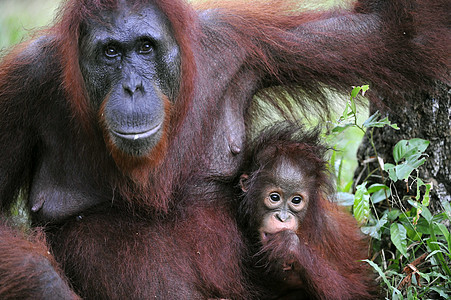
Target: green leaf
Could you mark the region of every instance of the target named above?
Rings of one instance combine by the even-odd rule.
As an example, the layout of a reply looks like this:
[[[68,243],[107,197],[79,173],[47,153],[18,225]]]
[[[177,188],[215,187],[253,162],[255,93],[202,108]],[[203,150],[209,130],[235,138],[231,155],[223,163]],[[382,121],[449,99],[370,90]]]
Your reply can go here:
[[[362,92],[362,97],[369,89],[369,85],[364,85],[360,86],[354,87],[352,91],[351,92],[351,98],[353,98],[357,97],[360,91]]]
[[[387,278],[385,274],[380,268],[379,266],[372,261],[367,259],[362,261],[369,263],[368,264],[375,270],[376,270],[379,275],[387,286],[391,289],[397,290],[396,288],[392,286],[390,282]],[[398,291],[399,293],[399,290]]]
[[[395,223],[391,224],[390,229],[391,240],[393,243],[403,256],[407,257],[407,245],[406,236],[407,232],[403,225],[398,223]]]
[[[436,254],[441,253],[443,252],[440,250],[435,250],[431,252],[431,254],[430,252],[426,258],[426,260],[433,258]]]
[[[368,193],[370,193],[370,198],[373,203],[374,204],[378,203],[386,199],[386,197],[389,197],[391,193],[389,187],[383,184],[372,184],[368,189]]]
[[[431,213],[427,207],[421,204],[418,205],[421,207],[421,215],[427,220],[429,224],[432,224],[432,219],[433,217]]]
[[[430,282],[430,278],[429,274],[423,273],[418,271],[418,274],[423,278],[429,283]]]
[[[335,194],[335,199],[336,199],[338,204],[342,206],[353,206],[354,202],[354,195],[350,193],[340,192],[339,192]]]
[[[367,189],[370,194],[371,194],[377,191],[382,190],[389,190],[389,187],[383,184],[375,183],[377,184],[373,184]]]
[[[449,299],[449,295],[451,294],[447,293],[450,291],[445,287],[433,286],[429,288],[436,292],[444,299]]]
[[[347,123],[343,125],[336,125],[332,130],[333,133],[340,133],[347,129],[348,128],[354,126],[354,124],[352,123]]]
[[[423,181],[419,178],[417,178],[417,189],[416,198],[415,196],[416,201],[420,201],[419,200],[421,196],[421,194],[420,187],[425,185]]]
[[[425,158],[419,159],[418,160],[419,155],[415,155],[410,157],[403,163],[395,167],[396,173],[396,177],[399,179],[403,180],[408,178],[413,170],[417,169],[419,166],[423,165],[426,160]]]
[[[386,171],[390,169],[394,169],[396,166],[390,163],[385,163],[384,166],[384,170],[386,170]]]
[[[388,163],[385,163],[384,166],[384,171],[385,169],[387,173],[388,171],[389,177],[390,179],[395,182],[398,181],[398,178],[396,174],[396,166],[392,164]]]
[[[388,171],[389,175],[389,178],[394,182],[398,181],[398,178],[396,174],[396,170],[394,167],[393,169],[389,169]]]
[[[364,95],[369,89],[369,85],[363,85],[361,86],[362,96],[364,96]]]
[[[370,196],[366,188],[367,181],[362,184],[357,186],[355,196],[353,208],[354,216],[358,223],[362,225],[365,224],[368,220],[370,211],[369,206],[369,202]]]
[[[449,202],[445,200],[441,201],[441,203],[443,207],[446,214],[447,219],[450,220],[451,220],[451,206],[450,202]]]
[[[372,237],[379,240],[381,239],[381,235],[380,231],[383,226],[388,222],[387,214],[386,214],[373,226],[366,226],[361,228],[361,230],[363,233]]]
[[[410,139],[409,142],[410,146],[417,149],[419,152],[424,153],[424,152],[428,147],[430,143],[430,141],[418,138],[412,138],[414,139]]]
[[[367,119],[362,125],[367,128],[372,127],[371,124],[377,123],[377,120],[380,115],[380,113],[381,112],[377,111]]]
[[[432,214],[431,213],[427,207],[418,202],[410,200],[407,202],[421,212],[420,213],[428,223],[428,224],[432,224],[433,218]]]
[[[407,140],[401,140],[394,146],[393,151],[393,156],[396,163],[398,163],[404,156],[409,150],[409,149],[407,146]]]
[[[418,300],[417,296],[416,298],[416,293],[414,294],[416,291],[414,287],[412,287],[418,285],[416,281],[416,277],[414,276],[411,277],[412,282],[413,286],[410,286],[407,289],[407,300]]]
[[[442,213],[438,213],[433,216],[433,221],[436,222],[442,222],[446,220],[447,218],[445,213],[443,211]]]
[[[414,241],[420,241],[422,236],[422,232],[421,234],[418,230],[416,230],[411,222],[411,218],[405,217],[403,216],[405,215],[401,215],[399,219],[399,222],[401,222],[406,230],[407,232],[407,238]]]
[[[388,117],[386,117],[382,119],[369,124],[368,123],[369,127],[385,127],[383,126],[389,125],[391,124],[389,120],[388,121]]]
[[[392,124],[389,124],[389,126],[396,130],[400,130],[400,129],[397,125],[396,123]]]
[[[379,112],[380,111],[377,111],[367,119],[363,124],[363,126],[367,128],[378,127],[390,126],[393,128],[398,130],[400,128],[395,124],[391,124],[391,123],[388,119],[388,117],[382,118],[384,119],[379,119],[381,116]]]
[[[415,139],[406,140],[402,140],[397,143],[394,147],[393,152],[393,156],[396,163],[400,162],[403,159],[407,159],[411,156],[420,154],[419,155],[423,154],[425,150],[426,150],[430,143],[429,141],[417,138],[413,138]]]
[[[350,103],[351,101],[350,106],[350,107],[354,115],[356,114],[356,106],[355,99],[356,98],[352,97]]]
[[[358,86],[359,87],[354,87],[352,91],[351,92],[351,98],[353,98],[357,97],[359,93],[362,89],[362,87]]]
[[[443,279],[444,280],[450,280],[451,278],[447,278],[444,274],[434,271],[432,271],[430,272],[431,276]],[[429,254],[427,258],[426,259],[427,261],[428,259],[431,255],[433,253]]]
[[[392,300],[402,300],[404,299],[401,292],[400,291],[396,289],[398,291],[397,293],[394,289],[392,295]]]
[[[424,217],[419,219],[417,224],[416,226],[416,230],[420,233],[429,235],[431,234],[431,230],[428,222]]]
[[[388,190],[381,189],[373,193],[370,198],[374,205],[375,204],[383,201],[388,197],[390,197],[392,191]]]
[[[434,222],[438,227],[440,231],[445,238],[448,244],[448,249],[451,250],[451,241],[450,234],[447,228],[444,224]]]
[[[347,192],[351,190],[353,185],[353,180],[349,180],[349,181],[342,189],[343,192]]]
[[[422,203],[424,206],[428,206],[430,202],[430,191],[432,187],[432,184],[428,183],[426,185],[425,183],[426,189],[423,199]]]
[[[350,104],[346,103],[345,109],[340,119],[343,121],[348,119],[349,115],[348,108],[349,110],[349,105]]]
[[[401,214],[401,211],[398,209],[392,209],[392,210],[387,212],[387,216],[390,222],[392,222],[396,220]]]

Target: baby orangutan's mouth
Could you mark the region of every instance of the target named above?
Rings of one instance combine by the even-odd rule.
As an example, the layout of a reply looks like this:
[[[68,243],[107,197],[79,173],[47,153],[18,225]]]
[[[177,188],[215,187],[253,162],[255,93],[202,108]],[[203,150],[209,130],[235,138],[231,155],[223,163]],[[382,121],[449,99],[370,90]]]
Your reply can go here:
[[[294,268],[294,263],[285,263],[283,264],[283,268],[282,270],[286,272],[289,271],[293,270]]]
[[[263,245],[267,243],[268,237],[268,233],[263,231],[260,234],[261,241]]]
[[[279,243],[283,243],[288,250],[289,248],[291,252],[292,251],[297,248],[300,242],[299,238],[295,232],[291,230],[287,229],[282,229],[284,230],[279,230],[274,232],[270,232],[262,230],[260,232],[260,239],[261,243],[263,246],[267,245],[273,241],[277,244]]]
[[[286,230],[281,230],[274,232],[260,231],[260,235],[261,243],[264,245],[266,245],[271,238],[272,237],[277,234]]]

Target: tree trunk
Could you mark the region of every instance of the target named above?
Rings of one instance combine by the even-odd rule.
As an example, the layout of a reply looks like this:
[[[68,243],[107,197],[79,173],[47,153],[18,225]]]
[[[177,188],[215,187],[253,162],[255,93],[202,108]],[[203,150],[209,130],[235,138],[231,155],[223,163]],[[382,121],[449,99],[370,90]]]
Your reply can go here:
[[[437,83],[433,92],[418,92],[406,99],[410,104],[403,106],[388,105],[390,110],[384,113],[392,123],[396,123],[401,130],[395,130],[388,127],[374,129],[373,140],[379,156],[386,162],[393,163],[393,146],[402,139],[422,138],[431,142],[426,152],[428,156],[426,163],[419,168],[419,176],[423,181],[432,183],[430,210],[434,212],[443,211],[443,202],[451,202],[451,119],[450,86],[443,83]],[[376,157],[369,141],[369,132],[367,132],[357,153],[359,165],[354,177],[359,179],[358,185],[368,176],[370,171],[378,167],[376,161],[369,158]],[[400,200],[407,195],[416,195],[416,187],[411,185],[413,181],[409,181],[409,192],[406,183],[395,186]],[[367,179],[370,183],[381,182],[380,172],[375,172]],[[370,106],[370,116],[377,110]]]

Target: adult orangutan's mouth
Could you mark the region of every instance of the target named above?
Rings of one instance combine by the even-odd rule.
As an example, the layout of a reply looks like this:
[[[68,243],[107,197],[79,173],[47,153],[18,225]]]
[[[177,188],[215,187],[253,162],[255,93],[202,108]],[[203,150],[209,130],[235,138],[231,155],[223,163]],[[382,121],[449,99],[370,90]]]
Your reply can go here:
[[[118,137],[127,140],[132,140],[145,139],[153,135],[158,132],[161,128],[163,123],[159,123],[158,125],[148,130],[143,131],[139,132],[123,132],[115,130],[111,130],[112,134],[113,134]]]

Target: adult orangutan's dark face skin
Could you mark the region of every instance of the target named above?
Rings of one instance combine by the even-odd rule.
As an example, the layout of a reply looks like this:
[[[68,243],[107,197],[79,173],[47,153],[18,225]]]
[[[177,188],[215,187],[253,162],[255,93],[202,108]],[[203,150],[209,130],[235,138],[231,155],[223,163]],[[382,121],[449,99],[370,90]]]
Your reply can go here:
[[[114,11],[110,11],[102,14],[101,19],[84,24],[80,46],[80,66],[91,104],[98,113],[107,133],[107,139],[112,142],[113,146],[125,153],[134,156],[145,156],[157,145],[162,136],[169,109],[176,96],[179,87],[180,73],[180,57],[179,48],[173,36],[169,22],[157,7],[151,4],[138,11],[134,11],[127,7]]]

